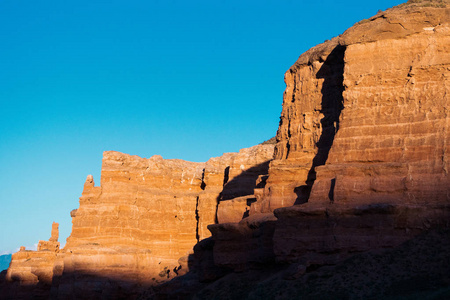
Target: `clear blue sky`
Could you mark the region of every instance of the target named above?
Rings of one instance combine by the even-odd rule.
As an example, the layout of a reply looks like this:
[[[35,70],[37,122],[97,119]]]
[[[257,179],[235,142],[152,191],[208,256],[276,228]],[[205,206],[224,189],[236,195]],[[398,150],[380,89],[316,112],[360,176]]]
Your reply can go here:
[[[13,251],[21,245],[29,246],[49,238],[52,221],[60,222],[60,241],[64,243],[71,230],[70,210],[77,208],[86,175],[93,174],[96,184],[100,182],[102,151],[114,150],[144,157],[160,154],[165,158],[178,158],[194,161],[205,161],[210,157],[252,146],[274,136],[277,130],[284,88],[283,75],[302,52],[319,43],[338,35],[358,21],[404,1],[287,1],[282,0],[266,1],[178,1],[174,0],[146,1],[122,1],[0,0],[0,189],[0,254]]]

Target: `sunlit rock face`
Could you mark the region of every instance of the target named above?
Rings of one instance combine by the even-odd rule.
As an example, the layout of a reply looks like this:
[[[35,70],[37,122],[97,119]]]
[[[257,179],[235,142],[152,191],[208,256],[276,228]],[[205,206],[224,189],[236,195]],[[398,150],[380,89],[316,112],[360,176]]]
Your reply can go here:
[[[295,65],[288,70],[285,75],[286,88],[283,100],[283,108],[280,120],[280,124],[277,134],[277,143],[275,151],[275,159],[270,163],[269,176],[260,202],[254,204],[256,212],[270,212],[279,207],[284,207],[307,202],[314,179],[314,168],[325,163],[336,132],[339,126],[339,120],[343,105],[343,76],[345,47],[338,44],[337,38],[310,50],[301,56]]]
[[[381,198],[400,202],[423,203],[438,202],[448,199],[449,187],[448,169],[449,121],[449,65],[450,59],[449,8],[413,8],[391,9],[356,25],[348,30],[340,37],[315,47],[303,54],[285,75],[286,88],[274,159],[271,163],[264,199],[259,210],[266,211],[310,201],[328,201],[332,178],[334,191],[330,196],[335,202],[352,201],[376,201]]]
[[[23,245],[20,250],[12,255],[10,265],[5,275],[4,282],[0,282],[0,299],[30,299],[31,295],[37,298],[48,298],[50,294],[50,289],[54,275],[55,263],[60,252],[60,243],[58,242],[59,232],[59,224],[53,221],[50,240],[48,241],[39,241],[37,247],[37,251],[27,250]]]
[[[209,159],[206,163],[204,174],[204,189],[199,195],[199,223],[198,234],[200,240],[211,236],[210,232],[207,228],[208,225],[218,223],[237,222],[248,215],[251,204],[256,200],[255,192],[265,185],[265,179],[267,175],[269,162],[273,159],[274,144],[264,144],[242,149],[237,153],[226,153],[219,157]]]
[[[257,193],[257,201],[251,204],[252,227],[244,220],[234,226],[217,224],[210,226],[216,241],[214,250],[220,264],[237,269],[256,263],[277,262],[300,262],[306,265],[334,263],[360,251],[392,247],[433,226],[448,226],[450,201],[449,150],[450,134],[450,80],[450,9],[407,6],[388,10],[357,24],[340,36],[315,47],[301,55],[298,60],[285,74],[286,88],[274,157],[270,163],[266,187]],[[267,255],[246,256],[257,243],[247,241],[260,237],[260,251]],[[266,221],[268,213],[275,213],[276,221]],[[243,247],[231,247],[238,239]],[[260,231],[273,226],[273,230]],[[233,241],[226,237],[233,236]]]
[[[363,32],[365,23],[348,32],[343,38],[343,43],[349,43],[345,50],[344,90],[343,95],[345,108],[340,119],[339,128],[328,157],[327,164],[317,169],[317,178],[310,201],[314,202],[326,198],[327,194],[336,202],[363,202],[386,201],[390,202],[432,205],[450,200],[449,154],[450,130],[450,81],[450,32],[448,10],[430,9],[424,12],[412,11],[406,16],[395,13],[380,16],[370,22],[378,25],[382,39],[360,43],[355,43],[353,35],[372,34]],[[334,191],[330,190],[330,179],[334,180]],[[383,22],[378,19],[388,18]]]
[[[223,215],[232,215],[238,222],[250,208],[250,202],[236,207],[220,203],[232,203],[236,197],[254,199],[253,190],[262,183],[261,176],[266,174],[269,161],[273,158],[274,145],[259,145],[234,153],[227,153],[220,157],[212,158],[205,163],[197,163],[174,159],[165,160],[160,155],[146,159],[112,151],[104,152],[100,185],[95,187],[94,178],[90,175],[86,178],[79,208],[71,212],[73,224],[72,231],[63,250],[59,250],[57,223],[53,223],[51,240],[39,242],[38,251],[21,251],[13,255],[13,261],[6,277],[9,282],[17,282],[16,286],[27,285],[31,288],[45,283],[45,292],[53,297],[62,299],[94,297],[132,297],[146,288],[168,280],[189,270],[190,255],[195,244],[210,235],[205,226],[218,221],[217,210]]]
[[[92,276],[111,278],[120,282],[146,285],[166,279],[174,275],[178,266],[178,259],[187,253],[197,241],[196,235],[197,223],[195,212],[201,187],[204,163],[195,163],[179,160],[164,160],[160,155],[147,159],[111,151],[104,153],[100,186],[95,186],[92,176],[87,177],[80,203],[80,207],[72,213],[73,219],[72,232],[64,249],[63,266],[58,294],[62,297],[76,292],[73,277],[82,274],[90,275],[85,277],[74,281],[91,281]]]
[[[239,153],[228,153],[204,163],[196,163],[179,160],[165,160],[159,156],[145,159],[116,152],[104,152],[101,185],[96,187],[91,176],[87,178],[78,210],[72,212],[73,220],[73,228],[64,251],[63,272],[60,279],[59,296],[68,295],[74,292],[72,274],[88,274],[125,281],[144,286],[157,284],[186,271],[189,265],[178,262],[180,258],[188,256],[198,241],[209,236],[205,230],[206,225],[215,222],[217,208],[226,211],[219,204],[226,193],[232,197],[247,194],[253,194],[258,175],[253,174],[253,168],[259,169],[260,164],[268,164],[273,155],[273,145],[261,145],[246,149],[242,149]],[[242,217],[246,210],[244,206],[238,214]],[[90,281],[92,276],[87,276],[85,281]],[[233,188],[232,182],[238,182]]]

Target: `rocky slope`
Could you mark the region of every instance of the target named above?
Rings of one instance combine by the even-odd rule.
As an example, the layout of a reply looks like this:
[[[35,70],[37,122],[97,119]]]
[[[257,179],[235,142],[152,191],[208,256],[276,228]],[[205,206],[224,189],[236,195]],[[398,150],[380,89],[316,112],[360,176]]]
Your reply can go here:
[[[450,86],[450,8],[447,1],[410,1],[404,5],[387,10],[357,24],[341,35],[304,53],[285,74],[286,88],[275,146],[267,143],[199,163],[163,159],[158,156],[146,159],[115,152],[104,152],[100,187],[95,185],[91,175],[87,178],[78,209],[72,211],[73,229],[64,249],[60,250],[54,237],[48,242],[42,242],[38,252],[20,251],[14,255],[2,286],[6,298],[18,298],[24,290],[45,297],[61,298],[170,298],[223,298],[219,288],[229,286],[234,294],[262,283],[262,294],[256,291],[251,295],[270,295],[265,289],[277,289],[285,284],[283,280],[300,280],[299,289],[305,286],[305,276],[326,265],[335,265],[360,252],[392,249],[430,229],[450,226],[450,178],[449,174]],[[439,277],[440,287],[448,285],[448,275],[439,273],[430,276]],[[274,297],[286,298],[296,294],[295,290]],[[274,277],[274,285],[265,283]],[[440,236],[447,241],[448,232]],[[362,295],[373,296],[372,291]]]

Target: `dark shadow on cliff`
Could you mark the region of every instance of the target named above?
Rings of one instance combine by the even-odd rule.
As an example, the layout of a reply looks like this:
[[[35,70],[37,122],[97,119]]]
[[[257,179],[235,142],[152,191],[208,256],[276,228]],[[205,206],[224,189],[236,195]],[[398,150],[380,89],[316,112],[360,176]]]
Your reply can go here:
[[[214,288],[215,291],[222,296],[213,295],[210,297],[204,295],[198,299],[244,299],[247,294],[245,287],[249,286],[285,268],[286,264],[278,264],[274,262],[248,266],[245,270],[235,271],[230,268],[219,266],[214,263],[214,246],[215,242],[211,237],[201,241],[195,245],[193,254],[189,255],[189,272],[170,281],[154,287],[152,290],[156,295],[151,299],[165,300],[174,299],[191,299],[201,291],[207,289],[211,286],[215,286],[217,282],[221,282],[225,280],[226,284],[234,283],[240,286],[228,297],[222,297],[228,292],[225,290],[220,292],[220,288]]]
[[[230,200],[239,197],[253,195],[255,188],[264,188],[266,181],[271,159],[262,163],[248,169],[244,171],[240,174],[232,179],[228,181],[230,172],[230,167],[227,167],[224,171],[224,185],[222,191],[217,198],[216,215],[216,219],[217,217],[218,206],[220,202]],[[253,200],[249,199],[248,206],[252,201],[256,201],[256,199]],[[245,217],[247,213],[243,211]]]
[[[251,268],[244,271],[237,272],[214,265],[213,254],[214,241],[210,238],[201,241],[196,245],[189,261],[189,272],[182,276],[175,277],[171,281],[159,284],[150,277],[147,283],[139,283],[128,274],[114,274],[114,277],[99,276],[80,272],[70,273],[65,272],[62,278],[53,278],[53,284],[20,287],[17,282],[7,283],[3,280],[6,272],[1,272],[0,285],[0,299],[158,299],[231,299],[398,299],[447,299],[450,295],[450,273],[448,267],[450,263],[450,229],[446,218],[439,227],[434,227],[391,249],[380,249],[357,254],[333,266],[326,266],[311,268],[299,273],[299,264],[286,265],[266,264],[257,269]]]
[[[150,277],[148,283],[140,283],[124,274],[120,277],[117,273],[114,277],[103,276],[79,272],[66,272],[62,278],[55,276],[52,283],[48,283],[38,282],[37,284],[21,285],[19,281],[15,281],[9,282],[5,280],[5,274],[2,273],[0,280],[0,300],[43,299],[137,299],[143,295],[147,295],[148,297],[152,297],[153,291],[152,285],[156,284]]]
[[[450,245],[450,229],[437,227],[423,233],[391,249],[380,249],[357,254],[335,265],[308,268],[305,273],[295,274],[298,269],[299,264],[283,265],[268,265],[260,269],[251,269],[241,272],[228,271],[214,274],[214,266],[208,265],[211,259],[204,257],[213,253],[196,256],[192,263],[193,269],[188,273],[152,289],[153,295],[147,299],[207,299],[392,299],[447,299],[450,295],[450,274],[448,267],[450,260],[450,252],[446,250]],[[205,241],[200,251],[212,251],[214,241]],[[196,261],[206,258],[204,262]],[[201,263],[203,267],[198,268]]]
[[[219,201],[223,201],[232,199],[238,197],[250,195],[253,195],[255,188],[263,188],[265,181],[257,182],[259,176],[265,177],[268,173],[270,160],[269,160],[248,169],[244,171],[240,174],[229,181],[224,181],[224,186],[222,191],[220,197]],[[229,166],[228,169],[228,175],[229,173]]]
[[[343,95],[344,87],[343,83],[344,63],[345,46],[337,45],[329,55],[317,73],[315,78],[324,79],[321,92],[322,93],[321,112],[324,116],[321,120],[322,133],[317,144],[317,153],[313,159],[312,166],[308,174],[306,184],[295,188],[294,192],[298,195],[295,204],[300,204],[308,202],[312,187],[316,178],[316,173],[315,168],[325,164],[328,158],[328,155],[334,140],[335,135],[339,129],[339,119],[341,112],[344,108],[343,103]]]

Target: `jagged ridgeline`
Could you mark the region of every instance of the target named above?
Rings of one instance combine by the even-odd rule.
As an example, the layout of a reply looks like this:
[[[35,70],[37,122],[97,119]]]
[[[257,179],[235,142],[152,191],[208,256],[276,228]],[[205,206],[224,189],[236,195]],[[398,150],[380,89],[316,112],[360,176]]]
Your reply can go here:
[[[77,298],[203,299],[207,298],[260,299],[264,296],[286,298],[302,294],[307,300],[330,294],[340,298],[400,297],[410,295],[449,297],[448,249],[450,210],[449,146],[450,142],[450,10],[448,1],[409,1],[356,24],[341,35],[305,52],[285,74],[286,87],[279,127],[275,138],[256,146],[199,163],[164,159],[158,155],[147,159],[111,151],[104,153],[100,185],[96,186],[91,175],[87,178],[78,208],[71,212],[74,227],[64,249],[59,249],[56,233],[36,251],[21,250],[13,255],[9,270],[2,273],[1,296],[7,299],[34,297],[62,299]],[[351,279],[354,274],[371,278],[356,282]],[[358,265],[374,265],[372,274],[367,267],[356,270]],[[346,281],[352,288],[336,288]],[[432,271],[421,268],[428,263],[433,266]],[[412,260],[417,268],[409,270]]]
[[[445,8],[449,3],[450,5],[450,1],[448,0],[408,0],[407,2],[399,5],[398,7],[426,7]]]

